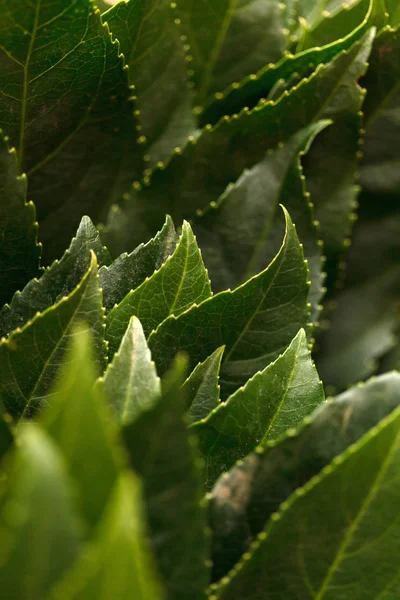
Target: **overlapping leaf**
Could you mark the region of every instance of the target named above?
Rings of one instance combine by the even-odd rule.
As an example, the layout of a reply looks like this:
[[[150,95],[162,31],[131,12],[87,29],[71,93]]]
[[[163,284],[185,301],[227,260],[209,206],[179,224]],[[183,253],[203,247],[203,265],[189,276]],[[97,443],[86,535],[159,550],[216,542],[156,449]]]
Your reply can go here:
[[[210,412],[220,404],[220,397],[219,374],[223,355],[225,348],[222,347],[217,349],[214,353],[203,362],[198,364],[183,385],[183,392],[188,399],[187,403],[189,407],[188,418],[190,422],[195,422],[207,417]]]
[[[103,318],[103,310],[101,304],[101,295],[98,283],[96,258],[93,252],[89,269],[73,292],[60,300],[53,306],[38,314],[21,329],[14,330],[8,338],[0,340],[0,397],[8,411],[16,419],[35,414],[42,405],[48,403],[48,397],[75,326],[77,322],[85,322],[92,329],[96,361],[99,369],[104,366],[105,356]]]
[[[109,365],[103,378],[99,380],[98,385],[104,392],[106,398],[118,422],[125,425],[139,416],[143,411],[152,407],[159,399],[161,391],[160,381],[157,375],[154,363],[152,362],[151,357],[140,321],[136,317],[132,317],[122,340],[118,351]]]
[[[96,229],[88,217],[83,217],[76,234],[69,247],[60,260],[56,260],[52,265],[43,271],[38,279],[34,278],[20,291],[15,294],[9,305],[5,305],[0,311],[0,336],[5,337],[16,328],[21,327],[37,313],[42,311],[55,304],[62,298],[70,294],[79,283],[89,267],[91,259],[91,250],[95,253],[99,265],[108,265],[111,261],[108,251],[102,244]]]
[[[206,462],[206,486],[209,490],[221,473],[227,470],[238,460],[243,458],[259,445],[276,439],[288,429],[295,426],[324,399],[322,385],[311,359],[304,330],[301,330],[286,352],[264,370],[257,374],[227,400],[216,408],[204,419],[193,425],[192,429],[199,437],[200,449]]]
[[[235,290],[222,292],[183,313],[178,317],[171,316],[149,336],[149,346],[160,374],[169,368],[176,353],[183,350],[189,354],[192,369],[220,346],[226,346],[221,373],[221,387],[224,398],[242,385],[259,370],[263,369],[283,352],[300,329],[307,324],[309,311],[307,303],[308,289],[308,272],[301,247],[289,216],[286,211],[286,233],[282,247],[272,263],[267,269]]]
[[[152,163],[165,160],[176,146],[180,146],[197,128],[192,110],[193,95],[189,88],[184,51],[179,29],[174,22],[176,15],[172,3],[162,0],[130,0],[126,2],[120,2],[104,14],[103,19],[108,25],[114,38],[118,39],[121,51],[129,68],[129,83],[133,85],[137,99],[138,120],[140,124],[140,134],[147,139],[148,153]]]
[[[281,58],[286,47],[287,42],[283,26],[283,18],[284,7],[273,0],[248,0],[237,2],[233,0],[220,0],[217,4],[211,0],[205,0],[199,4],[196,0],[177,0],[176,11],[181,21],[181,28],[187,40],[190,59],[190,67],[197,91],[197,101],[200,105],[211,93],[222,90],[231,83],[239,80],[249,73],[255,73],[267,63],[275,62]]]
[[[288,600],[311,595],[318,600],[333,599],[340,595],[358,600],[381,597],[394,598],[398,587],[398,567],[396,559],[399,549],[399,521],[395,509],[400,497],[400,486],[397,468],[400,448],[400,410],[398,409],[382,422],[293,496],[272,518],[270,522],[241,563],[217,592],[216,597],[221,599],[240,600],[245,596],[249,600],[262,600],[266,588],[272,597],[285,596]],[[385,554],[385,569],[376,559]]]
[[[120,205],[127,223],[138,222],[136,234],[143,239],[160,227],[166,213],[170,213],[176,222],[215,201],[224,191],[229,183],[236,181],[245,168],[250,168],[262,160],[267,150],[275,148],[280,141],[284,142],[300,129],[321,118],[329,118],[330,112],[336,113],[342,102],[347,102],[347,90],[353,90],[357,76],[364,72],[372,41],[372,34],[368,33],[347,52],[343,51],[328,66],[320,65],[310,78],[302,82],[287,95],[282,96],[277,103],[265,103],[250,111],[244,111],[235,117],[224,119],[213,128],[206,128],[197,140],[189,141],[183,150],[178,150],[165,168],[156,170],[140,192],[135,192]],[[339,217],[348,225],[348,200],[340,205]],[[337,95],[339,100],[337,111],[334,102]],[[351,172],[351,187],[353,187],[353,170],[348,167]],[[354,128],[351,124],[349,133],[354,134]],[[120,227],[123,233],[125,228],[120,220]],[[111,221],[108,228],[112,230],[113,225]],[[355,158],[350,155],[350,163]]]
[[[322,250],[318,237],[318,232],[313,222],[313,214],[304,185],[304,178],[301,172],[299,154],[307,151],[315,136],[330,123],[318,122],[300,131],[284,145],[280,145],[274,152],[269,152],[262,162],[249,171],[245,171],[234,186],[229,186],[216,205],[213,204],[195,220],[194,226],[213,284],[213,288],[218,291],[234,287],[265,268],[276,254],[283,232],[279,204],[285,205],[296,225],[298,235],[303,245],[310,272],[311,285],[309,298],[312,309],[311,315],[313,322],[318,315],[324,280]]]
[[[277,444],[251,455],[218,480],[213,490],[210,506],[211,522],[214,534],[213,545],[214,580],[224,576],[248,549],[251,542],[264,528],[271,517],[296,489],[306,484],[333,460],[394,411],[400,405],[400,376],[396,374],[387,374],[348,391],[339,396],[332,402],[324,403],[304,425]]]
[[[8,597],[29,600],[33,598],[45,598],[51,588],[72,566],[82,548],[83,527],[78,518],[73,493],[73,489],[62,458],[58,450],[45,433],[31,424],[19,432],[20,444],[14,456],[10,457],[8,466],[9,476],[6,490],[3,489],[0,499],[0,543],[1,549],[0,582],[1,588]]]
[[[196,454],[184,420],[186,404],[182,385],[185,379],[186,361],[179,357],[163,384],[162,394],[158,403],[142,412],[133,423],[123,429],[123,436],[133,468],[142,478],[149,522],[151,542],[160,572],[166,588],[168,599],[177,600],[190,598],[194,600],[205,598],[205,591],[209,578],[208,550],[209,542],[206,530],[206,513],[202,498],[201,475]]]
[[[109,353],[111,357],[117,350],[130,319],[134,314],[141,322],[147,336],[170,315],[178,316],[193,305],[206,299],[212,294],[208,274],[203,263],[201,254],[189,224],[186,221],[183,225],[182,234],[174,252],[157,271],[137,288],[130,291],[124,299],[108,313],[106,321],[107,326],[106,337],[109,343]]]
[[[62,365],[60,375],[48,399],[49,406],[45,411],[41,421],[44,428],[60,449],[65,460],[66,466],[79,494],[78,504],[83,518],[90,528],[95,527],[100,521],[118,476],[119,467],[112,438],[113,432],[110,428],[99,389],[93,389],[97,374],[92,360],[90,331],[81,324],[72,333],[72,341]]]
[[[102,523],[96,538],[65,579],[54,588],[54,593],[50,595],[51,600],[98,600],[100,592],[104,598],[118,598],[118,600],[163,600],[164,596],[146,543],[145,512],[142,503],[141,490],[137,479],[131,474],[124,474],[117,483]]]
[[[102,25],[99,14],[90,0],[33,0],[0,0],[1,19],[0,88],[2,95],[0,114],[0,124],[17,150],[19,173],[26,172],[29,180],[29,197],[36,203],[40,225],[40,238],[49,244],[45,249],[46,258],[57,256],[64,248],[83,214],[89,213],[93,219],[98,218],[107,206],[123,192],[136,173],[141,171],[140,155],[135,142],[136,133],[126,77],[117,44],[113,44],[108,30]]]
[[[17,175],[17,159],[15,151],[10,149],[7,141],[0,131],[0,306],[11,300],[13,293],[22,288],[30,279],[38,274],[40,255],[40,247],[36,242],[37,228],[34,205],[26,202],[26,177]]]
[[[103,303],[107,310],[111,310],[115,304],[119,303],[131,290],[136,288],[140,285],[157,270],[158,271],[175,249],[177,241],[174,225],[170,217],[167,217],[165,224],[155,237],[145,244],[141,244],[129,254],[123,252],[109,267],[103,266],[99,271],[99,278],[103,293]],[[126,248],[130,245],[127,239],[109,240],[109,236],[104,236],[107,243],[111,242],[110,248],[114,251],[122,245]]]

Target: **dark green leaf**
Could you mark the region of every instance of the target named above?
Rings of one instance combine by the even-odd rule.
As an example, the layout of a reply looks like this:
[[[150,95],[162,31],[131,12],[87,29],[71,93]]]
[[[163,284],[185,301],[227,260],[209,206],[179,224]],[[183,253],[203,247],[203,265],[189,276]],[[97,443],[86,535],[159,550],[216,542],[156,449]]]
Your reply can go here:
[[[181,145],[196,128],[196,124],[192,109],[193,94],[189,88],[184,52],[179,30],[174,21],[176,15],[169,1],[163,0],[129,0],[125,2],[120,2],[103,16],[103,21],[107,22],[113,36],[118,39],[121,51],[129,68],[129,83],[134,86],[138,109],[138,118],[140,125],[140,133],[147,138],[148,153],[152,163],[166,160],[175,147]]]
[[[321,244],[318,240],[318,233],[313,222],[313,212],[306,193],[298,154],[306,152],[315,137],[330,122],[318,122],[299,132],[284,145],[280,145],[274,152],[270,151],[262,162],[249,171],[245,171],[234,186],[229,186],[216,205],[212,204],[195,221],[194,228],[215,290],[219,291],[236,286],[262,270],[273,258],[278,250],[283,233],[279,204],[283,204],[288,211],[296,225],[298,235],[304,246],[304,251],[310,271],[311,286],[309,299],[312,307],[311,316],[313,321],[316,320],[323,291],[323,261]]]
[[[255,73],[267,63],[275,62],[281,58],[287,45],[287,40],[283,27],[284,18],[282,14],[284,7],[274,0],[239,0],[219,0],[217,4],[214,0],[205,0],[200,3],[193,0],[176,3],[176,11],[181,20],[181,27],[187,39],[191,73],[197,90],[197,101],[200,105],[212,93],[223,90],[229,84],[239,80],[249,73]]]
[[[214,578],[218,579],[228,572],[248,548],[250,543],[263,529],[270,518],[296,489],[306,484],[334,459],[399,406],[400,402],[400,374],[388,374],[370,381],[362,386],[355,387],[336,398],[333,402],[325,403],[298,430],[293,432],[279,443],[251,455],[231,470],[229,474],[221,477],[214,487],[210,508],[211,525],[213,529],[213,546]]]
[[[188,414],[188,420],[192,423],[204,418],[215,408],[220,404],[220,397],[219,374],[223,355],[225,348],[221,347],[216,350],[212,355],[203,362],[198,364],[183,385],[183,392],[188,399],[188,406],[190,406]]]
[[[206,513],[202,498],[201,476],[192,441],[184,419],[186,404],[182,386],[185,379],[186,361],[181,356],[163,383],[162,397],[156,405],[144,411],[134,422],[123,429],[123,436],[133,468],[143,478],[144,494],[149,522],[152,546],[167,592],[167,598],[171,600],[205,600],[205,588],[209,580],[208,551],[209,540],[206,531]]]
[[[181,236],[174,252],[157,271],[137,288],[130,291],[124,299],[108,313],[106,321],[107,326],[106,337],[109,343],[109,355],[112,356],[117,350],[132,315],[137,316],[141,322],[146,336],[170,315],[178,316],[195,304],[207,299],[211,294],[210,282],[196,240],[189,224],[184,222]]]
[[[32,425],[25,425],[20,435],[20,442],[14,456],[9,456],[7,489],[0,497],[0,545],[1,551],[0,574],[0,584],[2,592],[7,599],[29,600],[46,598],[50,589],[62,575],[69,570],[81,551],[82,528],[76,514],[72,485],[67,475],[65,465],[57,449],[44,433]]]
[[[102,25],[100,15],[89,0],[0,0],[1,15],[0,34],[2,45],[0,53],[0,89],[2,93],[2,104],[0,110],[0,126],[9,136],[12,144],[17,148],[19,172],[26,172],[29,180],[29,196],[36,204],[40,224],[40,232],[46,258],[57,256],[69,240],[83,214],[89,213],[94,220],[100,217],[111,202],[116,200],[134,177],[139,175],[142,167],[135,141],[136,134],[127,78],[117,44],[113,44],[107,28]]]
[[[104,366],[105,358],[103,312],[98,281],[96,256],[92,253],[91,265],[82,280],[71,294],[59,300],[57,304],[38,314],[20,329],[16,329],[8,338],[0,340],[0,396],[8,412],[16,419],[35,414],[43,404],[48,404],[49,394],[74,329],[76,322],[86,322],[92,329],[96,360],[100,369]]]
[[[162,229],[155,237],[145,244],[141,244],[130,254],[125,253],[120,256],[108,267],[104,266],[99,271],[99,278],[103,293],[103,303],[107,310],[111,310],[115,304],[117,304],[132,290],[136,289],[141,284],[165,263],[166,259],[172,254],[176,247],[177,239],[174,226],[170,217],[167,217],[166,221]]]
[[[4,410],[2,406],[0,406],[0,462],[13,443],[14,439],[14,435],[10,425],[9,419]]]
[[[61,366],[61,373],[48,399],[49,407],[43,412],[42,425],[61,450],[71,477],[75,484],[79,494],[79,503],[82,515],[90,529],[98,524],[118,475],[118,468],[115,451],[112,443],[110,427],[106,420],[108,416],[104,411],[103,400],[98,389],[93,389],[97,374],[90,347],[90,329],[85,329],[81,326],[73,330],[72,341]]]
[[[199,137],[188,142],[183,150],[178,150],[164,169],[156,169],[150,179],[143,182],[149,185],[125,200],[121,205],[131,232],[133,223],[138,223],[135,233],[139,241],[159,229],[166,213],[170,213],[176,222],[215,201],[225,190],[228,184],[237,180],[245,168],[250,168],[262,160],[267,150],[276,148],[279,142],[284,142],[302,128],[332,112],[334,113],[335,100],[338,95],[339,107],[346,99],[346,89],[352,91],[355,85],[354,81],[364,69],[372,41],[370,33],[347,52],[343,51],[328,65],[321,65],[309,79],[303,81],[287,95],[282,96],[277,103],[265,103],[250,111],[244,111],[230,119],[224,119],[213,128],[206,128]]]
[[[231,115],[238,112],[246,106],[250,108],[255,106],[262,98],[275,99],[269,97],[274,87],[280,82],[284,82],[284,89],[290,90],[291,83],[297,83],[303,78],[310,75],[319,65],[329,63],[343,50],[348,50],[367,30],[373,4],[373,0],[371,0],[371,8],[363,22],[347,36],[323,47],[313,48],[297,54],[289,54],[276,64],[269,64],[262,68],[256,75],[247,75],[240,83],[236,83],[230,86],[222,93],[215,95],[206,105],[200,117],[202,124],[210,123],[214,124],[225,115]],[[316,6],[314,0],[311,3]]]
[[[164,596],[161,591],[145,541],[147,533],[144,526],[145,516],[138,481],[132,474],[122,476],[116,485],[104,518],[99,528],[97,537],[82,556],[68,575],[55,589],[54,593],[50,596],[50,600],[99,600],[99,598],[121,600],[162,600]]]
[[[346,239],[351,231],[358,192],[358,166],[362,115],[361,110],[365,94],[357,82],[366,70],[369,53],[374,35],[374,29],[367,36],[364,46],[365,52],[361,52],[351,66],[345,77],[336,81],[336,90],[334,96],[321,113],[321,118],[333,120],[333,125],[321,133],[316,140],[303,162],[308,191],[315,206],[315,215],[320,224],[321,235],[328,260],[327,265],[328,283],[335,279],[337,263],[344,251]]]
[[[122,340],[118,351],[109,365],[103,378],[99,380],[99,386],[103,390],[109,405],[112,409],[119,423],[126,424],[135,419],[140,413],[154,405],[159,398],[161,390],[160,383],[140,322],[136,317],[132,317]]]
[[[364,189],[378,194],[387,193],[395,193],[400,191],[400,164],[398,156],[398,138],[400,134],[399,116],[400,112],[400,78],[399,74],[400,60],[400,28],[395,30],[387,28],[376,38],[370,60],[370,67],[361,84],[368,90],[364,109],[366,128],[364,154],[361,172],[361,181]]]
[[[309,314],[307,299],[309,289],[307,268],[300,243],[288,213],[285,210],[286,224],[286,234],[280,251],[267,269],[235,290],[222,292],[187,311],[178,317],[171,316],[149,336],[149,346],[160,374],[167,370],[177,352],[184,351],[189,354],[191,368],[205,359],[220,346],[226,345],[221,374],[221,388],[224,399],[258,371],[263,369],[285,350],[299,329],[306,326]]]
[[[34,204],[26,202],[26,176],[17,176],[17,159],[15,151],[9,149],[8,141],[0,132],[0,306],[11,300],[13,293],[20,289],[33,277],[37,275],[39,268],[40,253],[41,249],[36,240],[37,234],[37,227]]]
[[[393,587],[398,588],[398,554],[400,550],[399,523],[396,508],[400,499],[399,457],[400,449],[400,410],[398,408],[388,417],[324,470],[303,488],[298,490],[272,517],[266,528],[230,577],[221,586],[216,595],[220,600],[259,600],[264,599],[266,588],[270,598],[284,598],[288,600],[310,597],[320,600],[336,600],[340,597],[358,600],[374,600],[379,597],[394,598]]]
[[[243,458],[259,445],[276,439],[288,429],[297,425],[304,417],[312,412],[324,399],[323,389],[316,370],[312,362],[304,330],[301,330],[285,353],[263,371],[257,374],[227,400],[216,408],[204,419],[193,425],[192,430],[199,436],[200,448],[206,462],[206,488],[210,489],[222,472],[227,471],[238,460]]]
[[[42,273],[39,279],[32,279],[21,292],[17,292],[9,305],[5,305],[0,312],[0,336],[6,336],[15,329],[22,326],[31,319],[38,311],[42,311],[55,304],[63,297],[70,294],[76,287],[89,268],[91,260],[91,251],[95,252],[99,265],[108,265],[111,261],[108,251],[102,244],[96,229],[88,217],[83,217],[75,237],[61,259],[56,261]]]
[[[350,250],[347,257],[348,262],[346,286],[336,297],[336,308],[330,317],[329,327],[318,340],[319,351],[316,356],[318,368],[325,385],[335,390],[340,390],[367,377],[375,372],[378,364],[378,359],[391,349],[395,342],[395,331],[398,324],[398,305],[400,298],[400,268],[399,264],[400,248],[400,212],[394,212],[382,218],[359,223],[355,230]]]

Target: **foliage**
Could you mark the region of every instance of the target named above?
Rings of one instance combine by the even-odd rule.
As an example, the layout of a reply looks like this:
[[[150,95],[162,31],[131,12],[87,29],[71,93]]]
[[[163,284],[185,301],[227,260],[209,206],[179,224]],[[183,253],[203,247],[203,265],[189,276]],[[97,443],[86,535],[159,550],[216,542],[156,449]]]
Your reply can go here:
[[[400,264],[399,259],[400,199],[400,11],[395,0],[296,0],[122,0],[112,4],[102,0],[0,0],[0,531],[0,587],[4,598],[23,600],[277,600],[357,600],[400,598],[398,519],[400,431]]]

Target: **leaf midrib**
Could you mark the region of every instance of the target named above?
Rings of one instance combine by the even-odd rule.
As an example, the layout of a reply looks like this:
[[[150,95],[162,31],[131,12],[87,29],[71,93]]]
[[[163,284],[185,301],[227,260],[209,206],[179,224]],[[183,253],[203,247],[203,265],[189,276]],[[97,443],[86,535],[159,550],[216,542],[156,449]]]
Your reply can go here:
[[[368,494],[362,503],[355,518],[354,519],[337,551],[334,559],[314,599],[315,600],[323,600],[324,595],[344,556],[347,548],[351,542],[354,534],[361,520],[364,516],[374,498],[379,490],[379,486],[389,467],[393,456],[400,440],[400,431],[396,436],[388,453],[386,458],[378,471],[378,472]]]

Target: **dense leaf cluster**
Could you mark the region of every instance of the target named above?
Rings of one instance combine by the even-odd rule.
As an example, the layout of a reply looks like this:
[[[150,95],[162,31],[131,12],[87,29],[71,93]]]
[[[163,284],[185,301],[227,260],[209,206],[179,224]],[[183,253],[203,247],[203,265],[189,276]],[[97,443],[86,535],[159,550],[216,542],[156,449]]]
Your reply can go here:
[[[122,0],[113,6],[90,0],[0,0],[0,590],[9,600],[307,600],[397,600],[400,596],[398,503],[400,499],[400,344],[400,245],[400,10],[397,0],[174,0]]]

